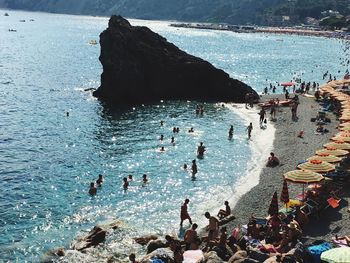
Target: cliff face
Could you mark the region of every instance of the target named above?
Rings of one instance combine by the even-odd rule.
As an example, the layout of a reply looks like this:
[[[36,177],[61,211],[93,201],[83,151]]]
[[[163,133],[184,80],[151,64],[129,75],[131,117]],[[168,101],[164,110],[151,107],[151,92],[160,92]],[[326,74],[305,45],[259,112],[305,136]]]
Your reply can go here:
[[[130,25],[128,21],[119,16],[112,16],[109,22],[109,26],[100,36],[101,51],[100,58],[103,68],[103,72],[101,76],[101,85],[93,94],[104,101],[115,104],[129,104],[150,102],[162,99],[169,100],[191,100],[243,102],[246,92],[252,92],[257,95],[249,86],[237,80],[232,79],[224,71],[217,69],[209,63],[197,57],[190,55],[168,42],[164,38],[145,27],[135,27]]]

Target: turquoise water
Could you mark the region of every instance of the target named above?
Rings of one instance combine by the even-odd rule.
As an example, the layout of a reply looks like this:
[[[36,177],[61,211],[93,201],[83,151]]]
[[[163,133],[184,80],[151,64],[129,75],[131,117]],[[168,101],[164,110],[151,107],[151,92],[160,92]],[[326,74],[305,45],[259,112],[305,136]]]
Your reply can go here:
[[[194,115],[195,102],[160,102],[156,105],[136,107],[117,112],[106,109],[84,89],[98,87],[101,66],[98,60],[99,46],[88,45],[89,40],[97,39],[100,32],[107,27],[107,18],[86,17],[9,11],[10,17],[0,16],[0,188],[0,261],[37,262],[45,251],[61,246],[67,247],[75,237],[98,223],[121,219],[127,227],[113,236],[99,252],[102,256],[109,252],[125,254],[135,247],[125,235],[137,235],[156,232],[178,231],[180,205],[185,198],[190,198],[190,213],[195,221],[201,222],[206,209],[213,211],[234,193],[235,185],[245,174],[252,154],[251,145],[246,139],[245,128],[246,122],[233,112],[219,104],[205,104],[206,111],[203,117]],[[341,43],[336,40],[319,38],[256,34],[243,34],[215,31],[182,29],[169,27],[167,22],[147,21],[132,21],[136,24],[148,26],[188,52],[208,60],[234,77],[244,81],[260,92],[270,81],[288,81],[294,76],[302,76],[305,80],[321,82],[322,73],[328,70],[332,73],[346,69],[338,64],[343,55]],[[199,172],[196,180],[192,180],[190,174],[182,169],[182,165],[196,158],[196,147],[202,140],[207,147],[205,159],[197,160]],[[105,176],[105,183],[93,199],[87,194],[89,183],[97,179],[99,172]],[[131,173],[135,179],[126,193],[122,188],[122,178]],[[235,126],[234,140],[228,140],[227,133],[231,123]],[[141,178],[144,173],[148,174],[150,182],[146,187],[141,187]],[[71,258],[78,262],[87,260],[84,255],[75,255]],[[180,134],[172,134],[172,126],[180,127]],[[194,127],[195,134],[187,134],[189,127]],[[162,133],[166,138],[162,144],[158,139]],[[175,137],[175,146],[170,144],[171,135]],[[162,145],[167,149],[163,154],[158,151]],[[160,119],[165,121],[164,127],[160,127]],[[18,32],[8,32],[13,28]],[[117,245],[118,241],[124,248]]]

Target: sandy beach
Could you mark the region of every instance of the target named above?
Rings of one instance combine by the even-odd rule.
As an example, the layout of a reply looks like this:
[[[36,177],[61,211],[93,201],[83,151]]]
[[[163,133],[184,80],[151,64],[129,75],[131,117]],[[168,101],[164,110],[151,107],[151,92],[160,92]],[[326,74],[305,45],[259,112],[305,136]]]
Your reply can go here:
[[[316,124],[310,121],[317,113],[320,106],[313,98],[299,96],[300,100],[300,104],[298,110],[298,121],[292,121],[290,107],[279,107],[277,114],[277,120],[274,122],[269,121],[267,125],[274,125],[276,130],[273,145],[273,151],[280,160],[280,166],[272,168],[264,167],[261,172],[258,184],[240,198],[233,210],[233,214],[237,217],[231,225],[234,226],[241,224],[246,224],[250,216],[253,214],[258,217],[266,217],[268,208],[274,191],[277,191],[279,196],[282,189],[283,178],[283,174],[289,171],[296,169],[296,165],[301,161],[315,155],[315,151],[323,148],[323,144],[328,143],[330,139],[337,131],[336,127],[339,123],[331,112],[326,115],[332,120],[326,127],[330,132],[323,135],[319,135],[315,134]],[[347,212],[347,203],[346,198],[350,195],[346,192],[339,209],[333,209],[329,208],[322,212],[319,219],[313,219],[305,230],[304,236],[313,239],[323,239],[328,240],[336,234],[340,235],[349,234],[349,216]],[[302,185],[288,183],[289,193],[291,199],[302,192]],[[302,129],[305,133],[304,138],[298,138],[297,135]],[[262,102],[272,97],[278,97],[278,95],[273,96],[269,95],[262,98]],[[265,156],[266,161],[269,156]],[[252,141],[256,140],[253,136]]]

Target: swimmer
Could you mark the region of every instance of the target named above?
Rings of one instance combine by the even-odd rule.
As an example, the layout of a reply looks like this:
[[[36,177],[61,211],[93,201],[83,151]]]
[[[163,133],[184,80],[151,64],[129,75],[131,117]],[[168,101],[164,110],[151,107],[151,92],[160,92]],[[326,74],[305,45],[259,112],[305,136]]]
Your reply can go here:
[[[160,122],[160,126],[163,126],[164,122],[162,119]]]
[[[173,136],[171,139],[171,143],[175,144],[174,143],[174,139],[175,140]]]
[[[192,126],[188,131],[189,133],[193,133],[194,132],[194,128]]]
[[[165,150],[164,146],[162,146],[160,150],[160,152],[164,152]]]
[[[176,127],[173,127],[173,133],[176,133],[177,130]]]
[[[89,194],[92,196],[96,195],[97,191],[97,187],[96,189],[94,182],[91,182],[90,185]]]
[[[129,182],[133,181],[133,176],[130,174],[129,173],[127,180]]]
[[[184,164],[183,167],[184,170],[187,170],[187,164]]]
[[[99,177],[96,181],[97,186],[101,187],[103,182],[104,181],[103,176],[102,174],[99,174]]]
[[[164,137],[163,133],[160,137],[160,141],[163,141]]]
[[[124,177],[123,180],[123,189],[126,190],[128,189],[129,183],[126,177]]]
[[[176,129],[176,133],[179,133],[180,130],[178,126]]]
[[[66,116],[68,117],[69,116],[69,112],[66,112]]]

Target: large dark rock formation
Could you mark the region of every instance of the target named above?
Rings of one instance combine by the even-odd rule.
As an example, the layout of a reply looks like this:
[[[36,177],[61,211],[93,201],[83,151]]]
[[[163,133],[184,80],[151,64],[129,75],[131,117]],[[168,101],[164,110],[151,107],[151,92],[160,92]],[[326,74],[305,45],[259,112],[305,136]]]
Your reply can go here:
[[[237,80],[232,79],[224,71],[217,69],[209,63],[201,59],[186,53],[146,27],[131,26],[129,22],[120,16],[111,16],[109,26],[100,36],[101,51],[100,60],[103,66],[103,72],[101,76],[101,85],[93,94],[104,101],[114,104],[129,104],[150,102],[162,99],[167,100],[189,100],[222,101],[243,102],[246,92],[252,92],[257,95],[249,86]]]

